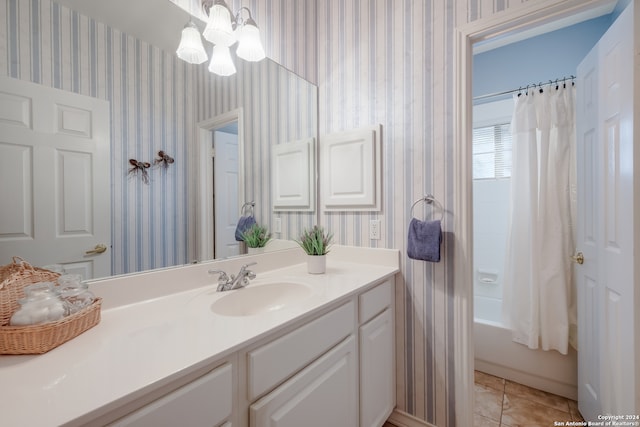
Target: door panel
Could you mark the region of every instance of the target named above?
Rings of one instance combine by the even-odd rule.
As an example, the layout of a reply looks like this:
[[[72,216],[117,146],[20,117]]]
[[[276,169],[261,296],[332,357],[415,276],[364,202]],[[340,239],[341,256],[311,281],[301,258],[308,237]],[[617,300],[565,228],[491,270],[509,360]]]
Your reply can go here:
[[[91,157],[89,153],[81,153],[63,150],[59,150],[57,154],[56,183],[56,191],[59,196],[55,199],[58,216],[57,231],[57,236],[66,236],[82,234],[91,234],[93,230],[92,218],[91,189]]]
[[[634,168],[633,131],[634,127],[633,94],[634,73],[633,28],[634,14],[632,2],[578,67],[578,133],[577,156],[579,213],[578,218],[578,249],[584,253],[585,263],[576,267],[579,307],[579,349],[578,354],[579,376],[579,408],[585,419],[593,421],[603,414],[619,415],[639,413],[637,380],[635,299],[634,246],[635,233],[634,212]]]
[[[214,136],[215,153],[214,170],[215,230],[215,258],[224,258],[239,255],[239,242],[235,240],[235,231],[239,215],[238,185],[239,181],[238,170],[238,136],[230,133],[215,131]]]
[[[633,199],[634,160],[633,141],[633,91],[628,87],[633,85],[633,34],[633,1],[620,16],[598,43],[599,65],[602,69],[600,87],[601,100],[598,120],[602,123],[602,144],[604,148],[603,169],[604,207],[603,246],[601,250],[603,295],[603,317],[601,349],[603,356],[601,373],[602,411],[607,414],[637,414],[635,390],[634,315],[634,263],[633,258],[634,244]]]
[[[2,173],[2,180],[12,185],[0,185],[0,200],[11,200],[11,203],[0,203],[0,239],[0,243],[5,240],[12,239],[16,240],[29,238],[33,238],[33,197],[31,175],[32,177],[32,159],[33,155],[31,147],[17,145],[0,142],[0,169]]]
[[[0,206],[0,265],[10,262],[12,256],[20,256],[34,265],[60,264],[68,272],[81,273],[85,279],[111,275],[111,259],[109,249],[106,253],[85,254],[99,244],[111,247],[109,112],[108,102],[38,85],[33,83],[2,77],[0,81],[0,165],[3,174],[0,183],[0,200],[12,200]]]
[[[577,174],[577,247],[584,255],[584,264],[575,267],[578,307],[578,383],[579,409],[585,419],[595,419],[601,413],[600,390],[600,349],[599,345],[600,335],[599,321],[600,317],[599,302],[600,283],[598,267],[598,247],[600,240],[598,228],[601,221],[599,197],[601,193],[599,175],[600,145],[598,139],[598,82],[597,51],[592,50],[578,67],[577,95],[576,99],[577,123],[576,166]]]

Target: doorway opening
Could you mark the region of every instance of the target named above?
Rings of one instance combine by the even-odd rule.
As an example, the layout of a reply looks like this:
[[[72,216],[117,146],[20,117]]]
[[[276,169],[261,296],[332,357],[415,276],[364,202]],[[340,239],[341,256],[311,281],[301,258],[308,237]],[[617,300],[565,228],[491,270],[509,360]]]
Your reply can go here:
[[[539,35],[550,25],[555,28],[566,25],[566,20],[580,16],[585,20],[610,12],[616,2],[609,2],[593,0],[588,2],[567,2],[536,8],[534,4],[526,13],[518,10],[509,11],[503,14],[501,20],[482,20],[470,23],[459,29],[457,36],[456,75],[456,127],[462,140],[455,144],[454,153],[456,159],[454,174],[457,178],[454,193],[454,206],[458,214],[455,226],[459,243],[455,249],[454,274],[455,288],[461,291],[454,296],[455,313],[455,339],[458,350],[454,356],[456,377],[456,405],[457,423],[461,425],[472,425],[473,412],[468,409],[473,406],[474,344],[473,284],[476,277],[476,272],[473,266],[473,216],[472,117],[472,98],[476,94],[472,92],[472,48],[492,43],[502,43],[513,35],[520,36],[537,30]],[[528,83],[515,84],[515,90],[520,85]]]
[[[197,124],[200,130],[199,145],[197,152],[199,168],[198,177],[198,208],[197,235],[199,240],[198,247],[198,261],[218,258],[226,258],[240,254],[241,246],[235,239],[235,230],[244,196],[244,157],[242,123],[242,109],[237,109]]]
[[[475,370],[490,374],[573,400],[577,400],[577,359],[575,334],[562,334],[560,325],[570,324],[569,330],[575,331],[575,282],[567,272],[571,270],[569,256],[559,246],[575,248],[575,231],[568,225],[575,224],[569,204],[575,205],[575,191],[554,195],[561,182],[576,189],[570,159],[576,156],[552,147],[576,147],[564,138],[548,144],[541,141],[527,140],[542,147],[551,147],[548,157],[520,161],[520,169],[512,169],[513,153],[524,143],[522,134],[514,135],[512,148],[512,120],[516,103],[521,113],[534,101],[544,101],[559,108],[572,105],[573,80],[579,64],[613,22],[610,13],[561,28],[489,50],[480,45],[473,58],[473,115],[472,169],[474,261],[473,276]],[[514,252],[522,254],[534,245],[535,237],[522,230],[530,229],[540,221],[566,231],[546,236],[548,226],[538,231],[547,237],[539,243],[548,249],[544,254],[534,249],[530,257],[524,256],[517,258],[531,260],[526,263],[506,261]],[[555,271],[552,275],[529,281],[530,273],[543,258],[546,271]],[[537,192],[522,180],[530,174],[523,173],[527,167],[542,179]],[[539,214],[528,214],[538,209],[518,209],[526,201],[548,207]],[[556,177],[546,186],[546,175],[539,175],[548,163],[555,165],[552,175]],[[537,110],[547,112],[546,117],[554,123],[559,119],[555,108]],[[529,346],[514,342],[512,329],[519,331],[522,338],[526,337]],[[550,295],[540,299],[530,297],[538,286]],[[553,309],[562,301],[565,296],[568,304],[561,310]],[[551,330],[545,327],[551,322],[558,327]],[[534,329],[523,329],[528,321]],[[538,312],[543,313],[540,320],[535,320]],[[510,205],[517,214],[512,217]],[[511,189],[517,183],[518,192]],[[515,193],[515,205],[510,200]],[[509,236],[516,240],[508,244]],[[542,331],[536,333],[539,323]],[[509,279],[522,276],[522,280]]]

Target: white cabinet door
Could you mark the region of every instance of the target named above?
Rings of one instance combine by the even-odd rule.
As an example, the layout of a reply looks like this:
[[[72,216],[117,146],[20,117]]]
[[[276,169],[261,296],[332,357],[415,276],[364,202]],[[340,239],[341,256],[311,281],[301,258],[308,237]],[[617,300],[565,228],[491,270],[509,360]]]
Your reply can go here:
[[[395,370],[394,355],[395,347],[393,317],[391,308],[386,310],[360,328],[360,427],[367,427],[382,426],[391,413],[395,405]]]
[[[310,138],[305,140],[274,145],[272,149],[272,160],[271,164],[272,174],[272,194],[274,211],[313,211],[315,207],[315,170],[314,139]]]
[[[321,182],[323,211],[379,211],[381,207],[381,126],[372,127],[324,135],[321,141],[321,154],[320,162],[322,170],[320,174]]]
[[[357,352],[355,338],[351,336],[272,392],[252,405],[250,409],[250,427],[328,427],[352,427],[358,425],[358,393]]]

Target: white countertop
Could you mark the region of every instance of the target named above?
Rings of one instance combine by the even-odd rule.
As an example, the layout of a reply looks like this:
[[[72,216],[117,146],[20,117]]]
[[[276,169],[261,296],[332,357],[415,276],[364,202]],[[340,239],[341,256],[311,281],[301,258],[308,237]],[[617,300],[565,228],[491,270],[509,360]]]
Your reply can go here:
[[[216,291],[216,280],[208,278],[209,285],[191,287],[183,285],[186,290],[114,305],[109,302],[109,292],[105,292],[101,321],[97,326],[44,355],[30,356],[0,356],[0,417],[2,425],[31,427],[81,423],[88,418],[105,413],[166,383],[231,353],[305,316],[310,315],[398,272],[397,251],[364,249],[364,257],[356,256],[356,262],[343,260],[361,251],[357,249],[337,250],[338,256],[328,256],[327,273],[322,275],[308,275],[305,263],[260,272],[249,286],[255,287],[274,282],[293,282],[306,284],[312,291],[311,295],[295,306],[252,316],[229,317],[214,313],[211,308],[212,303],[230,293]],[[230,273],[240,260],[213,263],[204,268],[223,268]],[[203,270],[201,264],[184,268],[196,269]],[[258,254],[248,260],[261,260]],[[156,278],[164,272],[153,272]],[[385,262],[376,262],[381,255]],[[127,278],[117,280],[126,284]]]

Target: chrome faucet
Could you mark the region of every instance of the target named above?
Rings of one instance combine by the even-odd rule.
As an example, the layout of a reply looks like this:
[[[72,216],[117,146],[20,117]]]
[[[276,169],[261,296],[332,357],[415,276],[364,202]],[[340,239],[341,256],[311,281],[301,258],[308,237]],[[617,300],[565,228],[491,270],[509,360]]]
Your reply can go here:
[[[209,270],[208,274],[218,274],[218,284],[217,291],[219,292],[237,289],[241,288],[249,284],[249,280],[256,278],[256,273],[247,269],[250,266],[257,264],[257,262],[251,262],[253,263],[246,264],[241,267],[239,273],[235,277],[232,273],[230,276],[225,272],[221,270]]]

